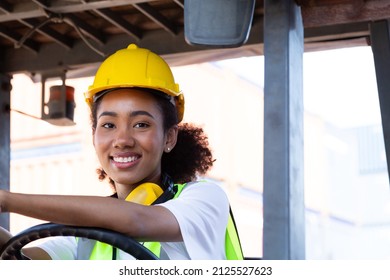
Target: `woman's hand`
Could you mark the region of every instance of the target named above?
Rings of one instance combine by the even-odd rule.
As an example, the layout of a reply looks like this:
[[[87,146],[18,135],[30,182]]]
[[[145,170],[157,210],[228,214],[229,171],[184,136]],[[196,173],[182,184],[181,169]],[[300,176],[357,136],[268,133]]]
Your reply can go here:
[[[0,190],[0,213],[3,213],[4,211],[3,207],[5,206],[3,206],[4,200],[3,202],[4,198],[3,199],[4,195],[4,191],[2,190]]]
[[[23,248],[23,253],[31,259],[42,260],[49,260],[51,259],[49,255],[42,249],[38,247],[33,247],[29,248]],[[0,227],[0,249],[4,246],[11,237],[12,239],[12,234],[4,228]]]

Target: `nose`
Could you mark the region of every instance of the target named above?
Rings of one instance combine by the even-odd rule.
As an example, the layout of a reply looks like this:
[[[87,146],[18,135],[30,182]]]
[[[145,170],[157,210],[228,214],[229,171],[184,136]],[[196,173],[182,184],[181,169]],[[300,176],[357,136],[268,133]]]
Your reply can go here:
[[[113,143],[114,148],[121,149],[134,147],[134,146],[136,142],[134,138],[133,134],[130,129],[126,127],[121,127],[123,128],[117,128],[117,129]]]

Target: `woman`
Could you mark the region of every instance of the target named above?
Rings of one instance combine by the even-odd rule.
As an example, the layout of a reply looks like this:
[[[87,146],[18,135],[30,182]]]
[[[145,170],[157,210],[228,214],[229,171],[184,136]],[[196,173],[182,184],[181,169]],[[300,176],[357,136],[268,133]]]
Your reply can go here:
[[[225,238],[229,215],[229,205],[227,197],[221,188],[210,182],[196,181],[198,175],[204,175],[214,162],[202,129],[186,124],[178,124],[182,121],[184,110],[184,98],[175,82],[169,67],[162,58],[148,50],[140,48],[132,44],[127,49],[119,50],[104,61],[96,74],[94,82],[86,94],[86,100],[91,109],[93,143],[102,168],[98,171],[100,179],[108,179],[114,191],[113,197],[37,195],[22,194],[0,191],[0,212],[11,212],[57,223],[79,226],[101,227],[126,234],[131,237],[157,241],[160,247],[158,254],[162,259],[226,259]],[[33,259],[92,259],[96,258],[111,259],[127,259],[132,257],[123,252],[117,252],[113,249],[107,253],[107,245],[100,243],[93,244],[94,250],[84,248],[80,240],[73,237],[61,237],[46,242],[38,246],[23,249],[24,254]],[[152,183],[161,186],[159,203],[151,205],[130,197],[145,183]],[[0,234],[0,247],[12,236],[2,228]],[[179,191],[172,193],[172,186],[179,187]]]

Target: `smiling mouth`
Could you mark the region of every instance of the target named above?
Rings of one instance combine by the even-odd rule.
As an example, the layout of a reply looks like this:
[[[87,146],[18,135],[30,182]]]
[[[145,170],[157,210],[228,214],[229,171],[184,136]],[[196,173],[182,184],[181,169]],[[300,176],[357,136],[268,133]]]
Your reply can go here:
[[[114,162],[123,163],[128,163],[136,161],[139,157],[140,156],[131,156],[129,157],[112,157],[112,158]]]

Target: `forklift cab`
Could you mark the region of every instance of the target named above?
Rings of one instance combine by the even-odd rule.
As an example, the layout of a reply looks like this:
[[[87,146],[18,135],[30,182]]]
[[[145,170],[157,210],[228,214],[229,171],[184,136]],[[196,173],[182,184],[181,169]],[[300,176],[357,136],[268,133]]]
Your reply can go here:
[[[3,159],[0,163],[0,187],[10,190],[10,146],[11,76],[17,73],[28,72],[34,81],[44,83],[55,76],[64,82],[66,78],[90,76],[103,56],[117,49],[131,38],[150,48],[154,48],[175,65],[184,56],[195,62],[212,60],[218,57],[237,57],[246,53],[250,55],[264,55],[264,143],[262,209],[263,221],[254,221],[262,224],[262,259],[305,259],[305,216],[303,170],[303,90],[302,83],[303,53],[311,48],[315,50],[365,44],[371,46],[374,56],[387,160],[390,156],[388,143],[390,98],[386,94],[390,87],[387,76],[390,65],[390,38],[388,30],[389,11],[381,8],[381,0],[369,1],[358,8],[346,1],[222,0],[210,0],[130,1],[86,1],[48,4],[44,1],[7,1],[0,3],[0,32],[3,63],[0,67],[0,105],[4,110],[0,110],[0,153]],[[32,233],[17,240],[18,246],[34,239],[54,235],[73,235],[90,236],[96,229],[77,229],[60,225],[50,224],[34,227]],[[46,111],[42,112],[43,119],[55,123],[73,123],[65,105],[59,109],[61,121]],[[120,247],[123,237],[114,236],[110,231],[104,239]],[[6,228],[10,227],[9,215],[0,214],[0,225]],[[138,255],[143,254],[136,244],[129,242],[127,249]],[[183,30],[178,29],[169,18],[173,18],[182,25]],[[14,253],[21,250],[13,244],[9,248]],[[95,232],[97,236],[105,236],[106,233]],[[170,35],[161,35],[160,28]],[[337,9],[339,15],[331,17]],[[19,28],[17,32],[13,32],[15,26]],[[350,8],[355,15],[352,19]]]

